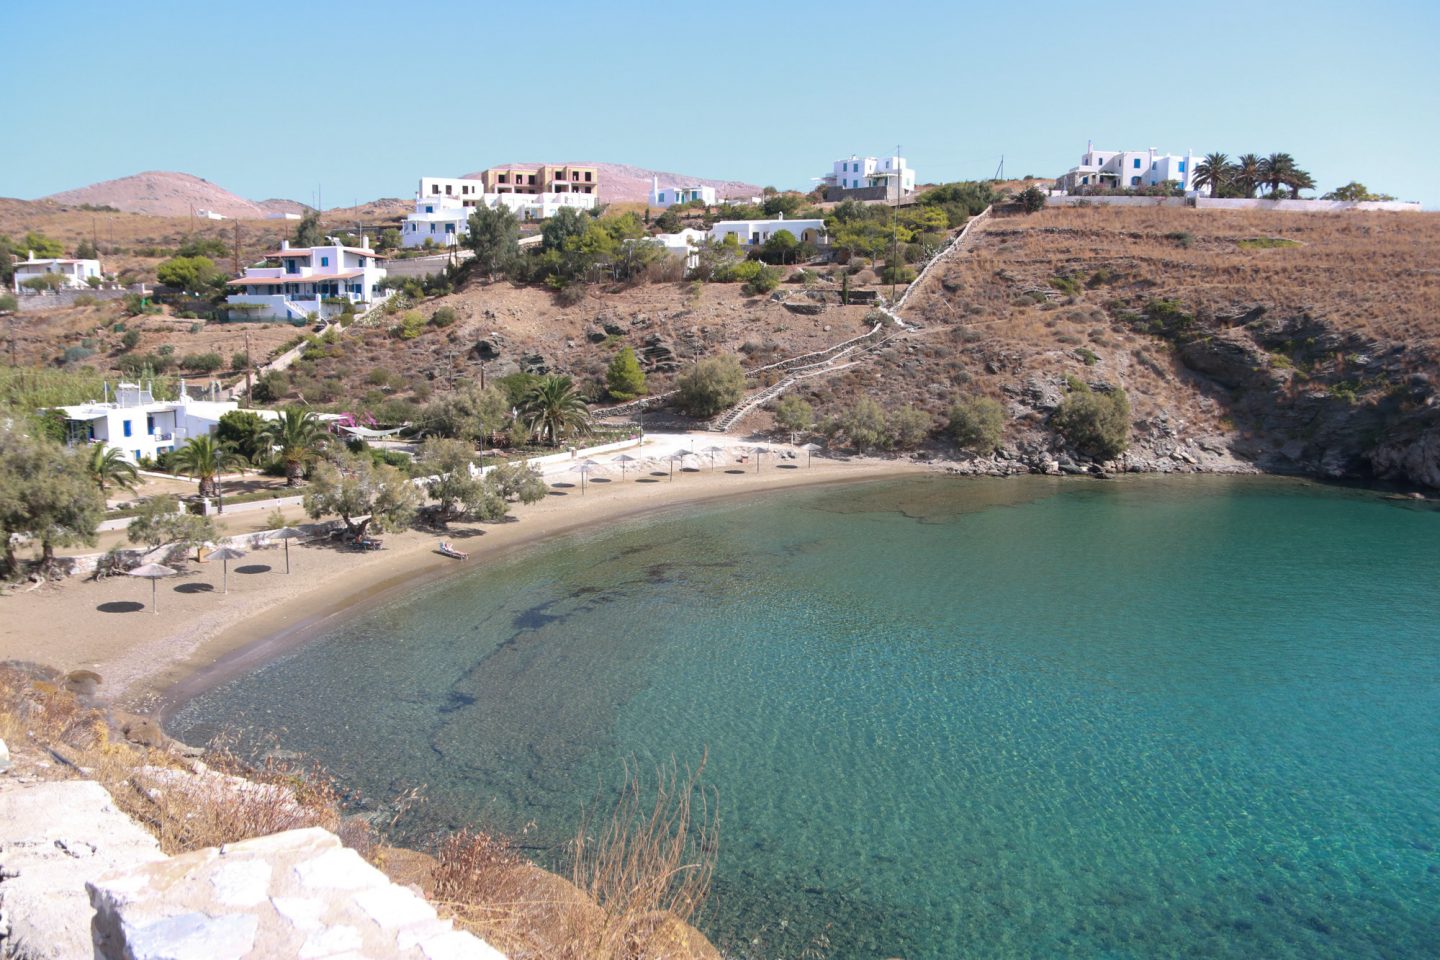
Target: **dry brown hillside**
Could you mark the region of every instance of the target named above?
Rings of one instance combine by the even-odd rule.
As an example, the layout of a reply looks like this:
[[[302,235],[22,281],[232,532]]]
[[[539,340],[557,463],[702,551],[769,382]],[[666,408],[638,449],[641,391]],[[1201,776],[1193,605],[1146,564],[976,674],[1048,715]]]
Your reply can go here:
[[[42,198],[67,207],[85,204],[113,207],[122,211],[160,216],[188,216],[195,208],[211,210],[230,218],[263,219],[266,214],[290,209],[293,201],[268,201],[274,208],[239,196],[215,184],[190,174],[170,171],[148,171],[58,193]]]
[[[1132,461],[1148,468],[1189,468],[1191,460],[1219,465],[1230,456],[1270,469],[1355,477],[1383,477],[1440,486],[1440,437],[1434,419],[1440,311],[1440,214],[1364,214],[1308,215],[1095,207],[1046,210],[1036,215],[996,218],[980,231],[970,249],[944,263],[912,298],[904,314],[925,329],[896,339],[876,362],[809,390],[821,407],[834,410],[862,391],[890,402],[916,401],[940,417],[953,398],[976,392],[1002,398],[1010,405],[1012,451],[1023,463],[1069,452],[1048,426],[1068,376],[1127,389],[1137,418]]]

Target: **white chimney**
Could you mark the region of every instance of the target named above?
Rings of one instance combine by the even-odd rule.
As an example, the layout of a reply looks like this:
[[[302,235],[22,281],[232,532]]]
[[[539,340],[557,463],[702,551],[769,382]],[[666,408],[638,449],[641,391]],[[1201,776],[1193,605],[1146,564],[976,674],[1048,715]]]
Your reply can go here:
[[[29,261],[34,261],[35,259],[33,250],[27,250],[27,257]]]
[[[290,250],[290,241],[282,239],[281,244],[281,251]]]
[[[370,245],[369,242],[368,235],[361,234],[361,241],[360,245],[362,249],[369,249]]]

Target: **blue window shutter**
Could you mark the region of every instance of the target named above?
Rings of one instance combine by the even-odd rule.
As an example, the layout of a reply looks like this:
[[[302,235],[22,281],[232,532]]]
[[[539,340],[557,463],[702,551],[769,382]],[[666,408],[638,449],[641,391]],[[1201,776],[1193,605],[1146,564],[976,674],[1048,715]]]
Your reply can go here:
[[[132,422],[128,419],[123,421],[123,435],[129,438],[132,434]]]

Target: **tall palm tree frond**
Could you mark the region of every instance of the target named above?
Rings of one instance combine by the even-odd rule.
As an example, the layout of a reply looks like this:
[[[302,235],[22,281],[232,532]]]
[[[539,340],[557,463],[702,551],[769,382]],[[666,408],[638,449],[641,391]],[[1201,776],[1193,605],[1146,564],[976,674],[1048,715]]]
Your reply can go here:
[[[573,382],[569,376],[552,375],[544,378],[532,386],[522,401],[520,413],[527,428],[540,434],[542,440],[557,446],[561,436],[567,433],[578,433],[588,430],[591,423],[588,406],[575,389]]]
[[[97,443],[92,446],[87,466],[92,479],[94,479],[103,495],[108,485],[129,490],[134,490],[138,482],[138,472],[136,466],[127,461],[119,449]]]
[[[1246,198],[1253,198],[1261,180],[1261,174],[1262,158],[1255,154],[1244,154],[1237,158],[1234,166],[1235,172],[1233,178],[1234,184],[1242,190]]]
[[[1226,154],[1217,152],[1206,156],[1195,166],[1193,184],[1196,190],[1209,185],[1212,197],[1219,197],[1224,186],[1228,185],[1235,171]]]
[[[266,435],[273,447],[278,448],[278,456],[284,463],[288,486],[296,486],[303,476],[305,465],[315,458],[324,444],[325,438],[324,429],[316,415],[295,407],[282,410],[279,418],[269,423],[266,430]]]
[[[199,494],[204,497],[215,496],[218,476],[223,470],[236,466],[240,461],[240,456],[221,443],[212,435],[208,434],[192,438],[175,451],[172,461],[173,466],[180,472],[197,480],[199,485]]]

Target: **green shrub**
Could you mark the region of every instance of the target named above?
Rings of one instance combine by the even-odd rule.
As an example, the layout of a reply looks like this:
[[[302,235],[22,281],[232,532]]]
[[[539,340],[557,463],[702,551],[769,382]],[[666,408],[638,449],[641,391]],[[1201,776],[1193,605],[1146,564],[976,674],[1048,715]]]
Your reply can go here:
[[[1049,285],[1062,292],[1074,296],[1078,296],[1081,292],[1081,285],[1078,279],[1074,277],[1064,276],[1056,276],[1049,279]]]
[[[646,378],[633,349],[627,346],[622,348],[615,356],[607,369],[606,378],[607,390],[611,397],[621,401],[633,399],[646,393]]]
[[[443,328],[448,327],[455,323],[457,319],[456,311],[452,308],[447,306],[438,309],[433,313],[430,319],[430,324],[438,328]]]
[[[63,363],[72,363],[87,359],[95,354],[95,350],[82,346],[73,346],[66,349],[63,353],[61,358]]]
[[[747,261],[755,264],[759,269],[755,271],[753,276],[745,284],[743,292],[752,295],[762,295],[770,293],[778,287],[784,277],[784,271],[777,267],[760,264],[753,261]]]
[[[891,412],[887,418],[887,431],[892,445],[899,449],[913,449],[924,443],[928,437],[933,424],[931,415],[910,405]]]
[[[1110,459],[1124,451],[1129,446],[1130,428],[1130,406],[1125,391],[1119,387],[1103,392],[1094,391],[1086,384],[1072,378],[1070,382],[1070,392],[1055,411],[1054,424],[1064,437],[1080,451],[1099,459]]]
[[[187,371],[202,373],[209,373],[221,369],[224,360],[218,352],[210,352],[185,355],[180,361],[180,366]]]
[[[1170,232],[1166,234],[1166,238],[1177,244],[1180,248],[1188,248],[1192,246],[1195,239],[1192,233],[1185,231]]]
[[[885,414],[878,402],[868,397],[862,397],[840,417],[840,425],[852,445],[860,452],[873,448],[889,446],[890,441]]]
[[[958,400],[949,412],[948,428],[955,441],[960,448],[986,454],[994,452],[1001,443],[1006,416],[1002,403],[988,397],[978,396]]]
[[[402,315],[401,322],[391,328],[391,333],[399,339],[406,340],[411,340],[419,337],[425,326],[425,319],[418,311],[412,310]]]
[[[732,355],[727,354],[703,359],[676,379],[679,409],[691,416],[701,418],[714,416],[740,400],[744,392],[745,376],[738,359]]]

